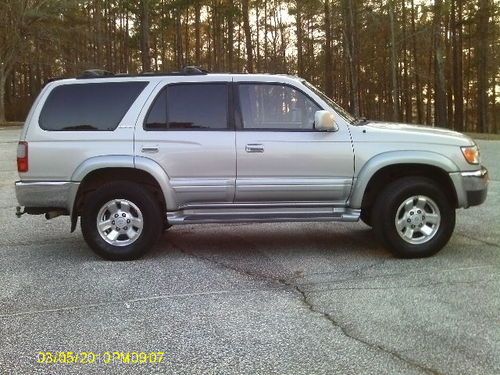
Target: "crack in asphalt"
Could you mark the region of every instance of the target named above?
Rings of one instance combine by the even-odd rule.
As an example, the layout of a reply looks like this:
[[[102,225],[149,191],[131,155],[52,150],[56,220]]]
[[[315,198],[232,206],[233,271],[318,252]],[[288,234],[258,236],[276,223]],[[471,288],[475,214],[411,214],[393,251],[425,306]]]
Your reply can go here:
[[[331,291],[352,290],[380,290],[403,289],[414,289],[432,287],[442,285],[450,286],[457,285],[474,285],[483,282],[496,281],[495,277],[490,279],[484,279],[469,281],[443,282],[432,283],[428,283],[416,285],[403,286],[385,287],[347,287],[316,289],[311,290],[307,290],[307,293],[315,293]],[[305,284],[308,286],[310,285],[313,286],[317,284],[312,283],[310,284]]]
[[[0,318],[9,318],[19,316],[33,315],[45,313],[77,310],[100,307],[119,304],[125,304],[129,308],[128,304],[132,303],[173,298],[178,298],[198,296],[232,294],[247,293],[276,290],[278,288],[271,288],[267,289],[261,288],[252,288],[248,289],[243,289],[211,291],[201,292],[158,295],[143,297],[122,300],[118,300],[95,303],[91,303],[83,305],[66,306],[57,308],[17,312],[6,314],[0,314]]]
[[[392,356],[404,363],[420,370],[426,373],[436,375],[441,375],[441,373],[435,370],[415,362],[402,356],[398,353],[389,349],[385,348],[379,344],[375,344],[356,336],[348,331],[345,327],[335,320],[333,316],[316,308],[307,296],[307,292],[303,290],[297,285],[290,281],[283,278],[275,278],[257,273],[252,272],[236,267],[227,264],[208,257],[196,254],[174,243],[170,243],[173,247],[185,255],[213,264],[218,267],[238,273],[251,278],[285,286],[299,295],[301,303],[310,311],[318,315],[340,330],[343,335],[364,345]]]
[[[382,259],[382,260],[362,266],[362,267],[342,273],[348,275],[353,275],[353,276],[345,279],[329,280],[324,283],[334,283],[347,281],[352,280],[357,280],[360,278],[375,278],[380,277],[386,275],[367,276],[363,276],[363,272],[367,271],[377,266],[383,265],[388,259]],[[329,275],[333,272],[325,272],[309,273],[305,274],[301,272],[288,278],[288,280],[296,280],[302,278],[306,276],[325,275]],[[301,285],[309,285],[324,284],[321,282],[316,283],[306,283]]]
[[[407,272],[387,273],[376,275],[361,275],[354,272],[348,272],[347,274],[353,273],[357,275],[354,277],[347,277],[345,278],[332,280],[304,283],[300,284],[303,286],[310,286],[325,284],[342,283],[352,281],[366,280],[384,278],[388,278],[404,276],[429,275],[432,274],[440,274],[452,272],[473,270],[487,268],[485,269],[492,268],[496,269],[494,265],[477,265],[479,266],[463,267],[447,269],[440,269],[417,272]],[[309,273],[303,276],[314,276],[329,275],[333,272],[320,272],[316,273],[312,272],[314,273]]]
[[[381,351],[390,355],[407,364],[425,372],[426,373],[436,375],[442,375],[438,371],[420,364],[402,356],[398,353],[382,346],[368,341],[356,336],[350,332],[343,326],[330,314],[315,308],[313,303],[309,299],[306,292],[296,285],[293,285],[294,289],[301,295],[303,304],[312,312],[318,314],[340,330],[343,335],[373,349]]]
[[[477,242],[490,246],[498,248],[500,248],[500,245],[496,243],[491,242],[484,240],[475,238],[475,237],[462,233],[457,231],[456,233],[455,231],[455,235],[458,235]]]

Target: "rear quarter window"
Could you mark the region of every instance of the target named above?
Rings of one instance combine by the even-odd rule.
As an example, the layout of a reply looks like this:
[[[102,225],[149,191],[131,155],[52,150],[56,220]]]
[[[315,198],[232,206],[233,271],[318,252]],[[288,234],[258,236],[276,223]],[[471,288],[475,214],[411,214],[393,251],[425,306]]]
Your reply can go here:
[[[103,83],[71,84],[59,86],[52,90],[44,104],[39,117],[39,124],[42,129],[50,131],[112,131],[117,127],[127,111],[149,82],[107,82]]]

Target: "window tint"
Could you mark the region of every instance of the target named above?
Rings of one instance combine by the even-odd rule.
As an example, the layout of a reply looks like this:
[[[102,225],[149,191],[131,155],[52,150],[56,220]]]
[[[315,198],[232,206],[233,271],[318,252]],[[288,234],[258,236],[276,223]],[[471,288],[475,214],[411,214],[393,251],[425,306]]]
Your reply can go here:
[[[243,124],[243,128],[248,129],[294,130],[313,130],[315,112],[320,109],[316,104],[301,92],[288,86],[276,84],[239,84],[239,93]]]
[[[43,107],[39,119],[41,129],[56,131],[61,130],[114,130],[118,125],[129,108],[147,84],[147,82],[111,82],[107,83],[95,83],[77,84],[58,86],[52,90]]]
[[[145,123],[145,129],[150,130],[190,130],[213,129],[227,129],[228,125],[228,89],[225,83],[211,83],[207,84],[180,84],[168,85],[158,96],[152,106]]]

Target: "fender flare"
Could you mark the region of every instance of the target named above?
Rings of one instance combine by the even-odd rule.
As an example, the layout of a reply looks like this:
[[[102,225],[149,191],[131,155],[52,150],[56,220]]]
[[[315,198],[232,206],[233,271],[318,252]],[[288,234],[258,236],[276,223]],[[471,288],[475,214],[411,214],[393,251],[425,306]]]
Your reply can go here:
[[[162,191],[167,206],[167,210],[175,209],[176,200],[174,191],[171,186],[169,177],[165,170],[154,160],[144,157],[129,155],[108,155],[104,156],[98,156],[87,159],[78,166],[71,177],[71,181],[80,182],[90,173],[99,169],[112,168],[122,168],[139,169],[151,175],[156,180]],[[68,207],[71,207],[70,213],[71,219],[71,231],[75,230],[77,217],[74,213],[74,207],[76,198],[78,193],[78,189],[73,189]]]
[[[392,151],[379,154],[368,160],[363,166],[358,174],[354,179],[353,186],[349,200],[349,206],[352,208],[361,208],[362,202],[367,186],[374,175],[384,167],[401,164],[420,164],[439,168],[448,173],[459,171],[459,167],[449,158],[441,154],[430,151],[419,151],[409,150],[407,151]]]

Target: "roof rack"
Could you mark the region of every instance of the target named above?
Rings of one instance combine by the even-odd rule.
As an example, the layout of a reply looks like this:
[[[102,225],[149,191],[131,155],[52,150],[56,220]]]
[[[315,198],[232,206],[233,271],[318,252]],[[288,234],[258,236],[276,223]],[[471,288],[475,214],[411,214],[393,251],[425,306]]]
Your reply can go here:
[[[93,78],[97,78],[110,77],[115,76],[114,73],[105,70],[99,69],[92,69],[88,70],[85,70],[82,74],[77,77],[79,79]]]
[[[105,70],[99,69],[95,69],[85,70],[83,73],[76,77],[78,79],[103,78],[117,77],[130,77],[153,76],[174,76],[197,75],[207,75],[208,71],[199,67],[195,66],[185,66],[181,71],[175,72],[144,72],[137,74],[118,73],[116,74]]]

